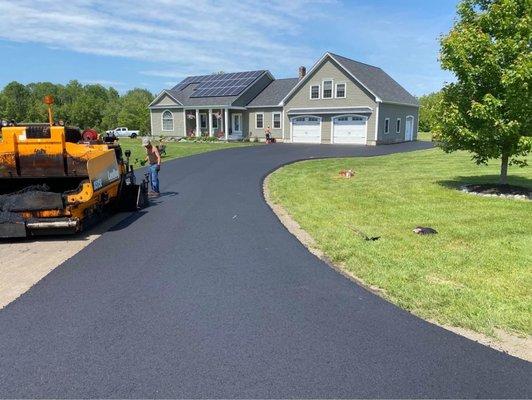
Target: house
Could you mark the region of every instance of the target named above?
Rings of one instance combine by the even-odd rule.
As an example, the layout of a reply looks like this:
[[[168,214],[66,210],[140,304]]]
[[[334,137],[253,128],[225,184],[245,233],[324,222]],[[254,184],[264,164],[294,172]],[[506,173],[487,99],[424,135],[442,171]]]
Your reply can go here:
[[[370,145],[416,140],[417,134],[419,105],[416,99],[380,68],[327,52],[315,64],[307,73],[304,67],[299,67],[299,78],[275,79],[269,71],[264,70],[188,77],[171,89],[162,91],[150,105],[152,134],[156,136],[170,136],[177,137],[202,135],[234,140],[246,137],[264,139],[267,128],[278,141],[298,143],[366,144]]]

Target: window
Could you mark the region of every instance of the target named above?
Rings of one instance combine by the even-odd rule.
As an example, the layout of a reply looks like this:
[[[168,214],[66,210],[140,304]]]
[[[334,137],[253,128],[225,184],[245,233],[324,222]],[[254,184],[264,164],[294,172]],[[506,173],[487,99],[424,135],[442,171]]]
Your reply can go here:
[[[387,134],[389,133],[389,127],[390,119],[388,118],[385,119],[384,128],[384,133]]]
[[[310,89],[310,98],[313,99],[319,99],[320,95],[319,97],[320,89],[320,85],[312,85]]]
[[[212,125],[213,129],[218,129],[218,119],[216,115],[214,113],[212,116]]]
[[[323,93],[322,97],[325,99],[327,99],[332,98],[333,86],[333,81],[331,80],[327,80],[323,81]]]
[[[165,131],[173,131],[174,129],[173,114],[168,110],[167,110],[163,112],[162,117],[162,130]]]
[[[317,122],[320,120],[316,117],[308,117],[308,121],[311,122]]]
[[[262,113],[257,113],[256,116],[256,127],[257,129],[261,129],[264,128],[264,114]]]
[[[280,129],[281,127],[281,113],[272,113],[273,129]]]
[[[204,129],[207,128],[207,121],[208,119],[206,114],[200,114],[200,127]]]
[[[346,96],[346,84],[344,83],[339,83],[337,84],[336,85],[336,98],[345,98]]]
[[[397,118],[396,125],[396,133],[400,133],[401,129],[401,118]]]

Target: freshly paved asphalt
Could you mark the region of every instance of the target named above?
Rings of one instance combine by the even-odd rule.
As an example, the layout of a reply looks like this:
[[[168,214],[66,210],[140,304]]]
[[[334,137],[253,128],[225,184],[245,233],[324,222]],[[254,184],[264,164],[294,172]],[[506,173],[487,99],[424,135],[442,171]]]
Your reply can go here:
[[[143,212],[127,219],[52,272],[26,294],[0,312],[0,397],[189,397],[485,397],[532,397],[531,364],[485,347],[416,318],[353,283],[313,256],[280,224],[261,196],[262,177],[285,162],[314,157],[375,155],[419,149],[428,144],[416,143],[367,148],[299,145],[279,145],[225,150],[164,163],[161,175],[164,196]]]

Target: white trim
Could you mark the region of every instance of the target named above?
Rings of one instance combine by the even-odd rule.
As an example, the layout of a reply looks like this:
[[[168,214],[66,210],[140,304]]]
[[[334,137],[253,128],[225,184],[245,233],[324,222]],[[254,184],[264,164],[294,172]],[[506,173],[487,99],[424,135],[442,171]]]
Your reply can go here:
[[[285,140],[285,114],[284,109],[282,112],[281,110],[282,126],[282,137],[283,143]]]
[[[375,122],[375,139],[374,137],[375,143],[376,143],[378,139],[379,120],[379,108],[380,103],[378,101],[376,105]]]
[[[334,137],[335,119],[342,117],[356,116],[357,117],[363,118],[365,121],[365,135],[364,144],[367,144],[368,134],[368,123],[369,117],[363,115],[353,114],[342,114],[344,115],[339,115],[332,118],[331,119],[331,144],[347,144],[345,145],[358,144],[356,143],[335,143],[334,141]]]
[[[384,134],[389,134],[390,122],[390,118],[385,118],[384,123],[383,130]],[[388,127],[386,123],[386,122],[388,122]],[[387,128],[389,129],[386,129]]]
[[[396,129],[395,128],[395,133],[397,134],[401,133],[401,128],[402,120],[400,117],[396,119],[395,127]],[[399,130],[397,124],[399,121]]]
[[[160,98],[161,96],[165,94],[172,98],[172,99],[178,103],[177,105],[179,105],[183,106],[183,104],[173,96],[166,90],[162,90],[156,97],[148,106],[148,108],[151,108],[153,104],[157,102]]]
[[[326,78],[322,80],[322,90],[321,95],[322,93],[322,99],[325,100],[334,99],[334,90],[335,86],[334,83],[334,79],[330,78]],[[331,97],[325,97],[325,82],[331,82]]]
[[[264,129],[264,112],[257,112],[259,113],[255,113],[255,129]],[[257,125],[258,119],[258,115],[262,115],[262,127],[258,127],[258,123]]]
[[[186,137],[187,135],[187,128],[186,130],[187,124],[186,111],[187,110],[183,109],[183,121],[184,121],[183,125],[183,129],[184,133],[183,136]]]
[[[244,109],[255,108],[278,108],[283,109],[281,108],[283,107],[278,104],[274,105],[268,105],[252,106],[248,106],[244,107]]]
[[[388,104],[400,105],[405,106],[418,108],[421,106],[412,104],[398,102],[386,101],[384,101],[380,100],[381,103]]]
[[[212,109],[209,109],[208,112],[208,131],[209,137],[212,137],[213,135],[213,116]]]
[[[200,122],[199,109],[195,109],[196,122],[195,137],[197,138],[201,136],[201,129]]]
[[[312,100],[320,100],[321,96],[321,88],[320,84],[311,84],[309,87],[309,99]],[[312,95],[312,88],[314,87],[318,87],[318,96],[317,98],[313,98]]]
[[[172,112],[171,111],[167,109],[161,113],[161,131],[168,132],[173,132],[174,130],[175,125],[174,122],[174,117]],[[172,129],[164,129],[164,114],[167,112],[169,112],[171,116],[172,122]]]
[[[271,113],[271,118],[272,122],[271,127],[272,130],[275,129],[282,129],[282,113],[277,111]],[[279,127],[277,128],[275,126],[275,121],[274,117],[275,115],[279,115]]]
[[[153,124],[153,113],[150,112],[150,134],[152,137],[154,133]]]
[[[412,127],[411,138],[407,141],[413,141],[414,139],[414,135],[415,117],[412,115],[407,115],[405,118],[405,141],[407,140],[406,137],[407,125],[407,121],[410,117],[412,120]]]
[[[225,140],[228,140],[229,130],[229,108],[225,108],[224,111],[224,132]]]
[[[335,61],[344,71],[363,87],[372,95],[374,96],[376,102],[380,102],[381,100],[377,95],[370,90],[363,84],[337,60],[328,52],[326,52],[313,66],[307,73],[289,92],[285,97],[281,100],[280,105],[284,105],[285,101],[308,80],[313,73],[321,64],[324,60],[328,57]]]
[[[368,106],[332,106],[330,107],[297,107],[291,108],[287,110],[288,112],[292,111],[303,110],[314,110],[329,109],[333,110],[334,109],[356,109],[365,108],[371,111],[374,109]]]
[[[347,98],[347,83],[345,82],[338,82],[334,84],[334,98],[343,99]],[[338,85],[344,85],[344,96],[340,97],[337,96],[337,89]]]
[[[308,114],[310,115],[302,115],[294,116],[290,118],[290,142],[293,143],[293,122],[292,120],[297,118],[308,117],[318,118],[320,122],[320,142],[319,142],[321,145],[323,138],[323,132],[322,127],[323,121],[322,117],[316,116],[317,115],[312,115]]]

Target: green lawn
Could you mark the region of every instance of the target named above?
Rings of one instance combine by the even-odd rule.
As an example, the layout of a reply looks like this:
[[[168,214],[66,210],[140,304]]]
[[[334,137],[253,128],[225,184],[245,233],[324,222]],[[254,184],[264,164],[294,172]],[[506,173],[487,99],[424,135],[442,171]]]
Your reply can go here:
[[[163,162],[169,160],[215,150],[254,145],[258,143],[242,142],[201,142],[197,143],[191,142],[165,142],[166,146],[166,154],[163,158]],[[141,162],[145,157],[145,151],[142,147],[141,138],[134,139],[126,138],[120,138],[119,143],[123,150],[131,150],[132,154],[130,160],[135,167],[139,167]],[[160,143],[157,139],[153,139],[152,143],[156,144]]]
[[[428,319],[493,335],[495,327],[522,335],[532,334],[532,202],[480,197],[455,190],[461,183],[497,181],[498,163],[483,167],[476,166],[466,153],[444,154],[439,148],[416,152],[379,157],[305,161],[287,166],[273,173],[269,182],[273,201],[284,206],[306,231],[310,233],[327,256],[367,283],[383,289],[386,297],[398,305]],[[532,168],[510,168],[510,183],[532,187]],[[431,226],[440,233],[432,236],[415,235],[411,230],[418,225]],[[365,241],[350,228],[358,229],[371,236],[382,236],[379,241]],[[341,179],[338,174],[341,169],[352,169],[357,172],[353,179]]]

